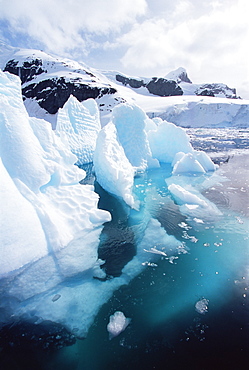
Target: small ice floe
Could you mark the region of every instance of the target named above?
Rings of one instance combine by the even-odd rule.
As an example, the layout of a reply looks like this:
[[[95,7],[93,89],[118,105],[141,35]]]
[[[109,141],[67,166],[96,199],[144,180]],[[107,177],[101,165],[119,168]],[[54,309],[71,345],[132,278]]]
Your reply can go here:
[[[159,266],[155,263],[147,261],[146,261],[141,264],[144,266],[156,267]]]
[[[187,231],[183,231],[183,237],[184,239],[188,239],[192,242],[194,243],[198,242],[198,239],[194,236],[192,236],[188,235]]]
[[[52,299],[53,302],[55,302],[62,296],[59,294],[55,294]]]
[[[236,217],[237,220],[239,224],[243,224],[244,223],[242,219],[240,217]]]
[[[201,314],[205,314],[208,310],[208,308],[209,300],[208,300],[204,298],[203,299],[198,301],[195,305],[195,308],[197,312]]]
[[[174,260],[178,259],[178,257],[176,256],[172,256],[168,258],[169,263],[174,264]]]
[[[109,338],[110,340],[115,337],[119,335],[120,333],[124,331],[129,324],[131,320],[130,318],[126,318],[122,311],[117,311],[112,315],[110,316],[110,320],[107,326],[107,329],[109,333]]]
[[[187,224],[188,223],[182,222],[178,224],[179,227],[185,229],[185,230],[189,230],[193,228]]]
[[[193,217],[193,222],[194,220],[197,224],[198,223],[204,224],[204,221],[201,219],[195,217],[194,219]]]
[[[151,249],[149,250],[144,249],[144,251],[149,253],[158,254],[163,256],[167,256],[167,254],[165,252],[158,250],[154,247],[151,247],[153,248],[149,248]]]

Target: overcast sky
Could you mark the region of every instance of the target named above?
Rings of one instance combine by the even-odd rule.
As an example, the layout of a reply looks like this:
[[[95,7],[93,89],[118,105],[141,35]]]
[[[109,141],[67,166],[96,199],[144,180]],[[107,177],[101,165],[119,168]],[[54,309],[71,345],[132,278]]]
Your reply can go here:
[[[249,100],[249,0],[243,0],[59,0],[0,0],[0,39],[13,46],[41,49],[45,51],[83,61],[91,67],[115,70],[135,76],[164,76],[169,72],[181,66],[186,69],[190,78],[194,83],[215,82],[222,82],[237,88],[238,94]]]

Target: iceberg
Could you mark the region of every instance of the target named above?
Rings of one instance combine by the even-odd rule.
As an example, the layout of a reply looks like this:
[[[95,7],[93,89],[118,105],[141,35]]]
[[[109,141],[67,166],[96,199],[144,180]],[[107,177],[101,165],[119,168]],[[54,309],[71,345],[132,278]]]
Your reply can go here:
[[[93,162],[93,154],[95,150],[97,135],[101,128],[100,122],[99,111],[97,104],[94,99],[89,99],[80,103],[72,94],[63,107],[59,109],[57,117],[56,133],[60,136],[61,140],[66,142],[73,154],[75,154],[78,159],[75,165],[81,165]]]
[[[126,328],[129,324],[131,320],[131,319],[125,317],[125,316],[122,311],[117,311],[112,315],[110,316],[110,320],[107,326],[107,329],[109,333],[109,339],[111,339],[117,336],[126,329]]]
[[[177,203],[182,214],[193,219],[212,220],[216,217],[223,215],[218,208],[211,202],[202,195],[197,189],[190,185],[186,186],[186,183],[184,187],[176,183],[172,183],[168,185],[168,189],[176,203]]]
[[[119,104],[113,111],[109,121],[101,130],[98,111],[95,101],[90,99],[80,103],[72,96],[58,114],[57,126],[54,132],[47,121],[33,117],[29,117],[22,100],[20,82],[16,76],[0,72],[1,110],[0,118],[1,156],[0,160],[2,205],[0,219],[2,233],[1,253],[2,259],[0,274],[2,290],[0,294],[1,304],[0,324],[3,325],[19,318],[40,322],[48,320],[62,325],[79,339],[85,337],[99,309],[121,285],[128,283],[149,264],[164,258],[171,261],[172,255],[186,252],[183,244],[172,235],[168,234],[153,212],[153,195],[139,211],[140,200],[147,196],[134,191],[134,179],[147,169],[159,167],[161,162],[169,163],[172,167],[176,185],[169,186],[169,191],[179,204],[182,213],[204,220],[203,212],[210,211],[210,204],[198,194],[176,186],[178,175],[193,168],[186,159],[192,156],[203,169],[203,173],[213,169],[212,162],[205,153],[194,151],[184,130],[158,118],[149,119],[141,108],[133,104]],[[108,279],[102,266],[105,262],[98,258],[98,246],[104,223],[111,220],[110,213],[98,208],[99,196],[95,193],[93,185],[82,185],[78,183],[87,174],[74,164],[85,164],[92,161],[97,182],[108,192],[126,203],[125,211],[134,235],[134,242],[138,253],[123,268],[120,277]]]
[[[79,181],[85,177],[85,172],[74,165],[77,158],[63,142],[56,136],[48,122],[28,116],[22,101],[20,83],[18,77],[0,71],[0,122],[1,158],[0,162],[1,176],[1,211],[0,215],[1,233],[1,260],[0,275],[2,288],[1,293],[1,311],[0,320],[2,324],[8,321],[12,315],[27,315],[31,310],[34,316],[39,315],[39,310],[34,310],[35,304],[42,309],[43,294],[60,294],[62,298],[52,304],[63,301],[58,285],[63,283],[67,279],[87,272],[91,278],[101,273],[97,250],[99,242],[99,238],[104,223],[112,218],[108,212],[97,208],[99,198],[91,185],[80,185]],[[68,324],[61,319],[62,311],[58,311],[57,322]],[[33,312],[29,307],[26,311],[27,300],[33,304]],[[47,293],[51,289],[55,289],[55,292]]]
[[[111,122],[103,128],[100,132],[97,139],[96,148],[93,161],[96,178],[99,184],[110,193],[122,198],[130,207],[135,208],[138,206],[133,195],[133,183],[135,171],[125,154],[124,150],[117,138],[117,131],[115,125]]]
[[[177,127],[175,124],[165,121],[161,120],[156,128],[148,131],[148,138],[153,157],[158,159],[160,162],[171,163],[174,159],[175,156],[180,150],[185,153],[193,153],[193,148],[191,144],[190,145],[190,140],[185,131],[181,127]]]

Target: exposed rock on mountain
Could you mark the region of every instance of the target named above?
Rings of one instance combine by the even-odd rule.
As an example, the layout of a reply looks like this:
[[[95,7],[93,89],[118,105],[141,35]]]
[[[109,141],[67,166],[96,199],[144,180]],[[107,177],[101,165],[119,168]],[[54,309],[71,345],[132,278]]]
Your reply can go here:
[[[127,85],[128,85],[133,88],[138,88],[146,86],[146,85],[144,81],[145,80],[126,77],[120,74],[117,74],[116,76],[116,80],[126,86]]]
[[[22,66],[18,66],[18,60],[13,59],[7,62],[4,71],[7,71],[20,77],[22,83],[24,83],[32,80],[35,75],[38,75],[44,72],[48,72],[46,70],[42,69],[42,60],[37,58],[36,59],[32,59],[29,61],[24,61]]]
[[[189,78],[185,69],[181,67],[167,74],[166,77],[131,77],[118,72],[110,71],[99,71],[89,67],[84,64],[51,56],[41,51],[25,49],[15,49],[12,53],[9,49],[3,64],[4,70],[19,76],[22,83],[22,93],[26,108],[31,116],[47,119],[55,129],[56,125],[56,114],[59,108],[62,108],[71,94],[81,102],[90,98],[96,99],[100,112],[102,125],[105,125],[109,119],[109,115],[115,106],[129,99],[131,91],[136,92],[136,96],[154,95],[162,97],[178,96],[183,95],[192,95],[213,97],[230,98],[237,99],[236,90],[228,87],[227,85],[214,83],[210,84],[194,84]]]
[[[239,97],[236,96],[236,89],[232,88],[229,88],[227,85],[223,84],[214,83],[212,84],[208,84],[200,85],[195,92],[196,95],[201,96],[222,97],[231,98],[235,99]]]
[[[173,80],[168,80],[164,78],[160,78],[154,77],[150,80],[146,82],[145,79],[141,79],[131,78],[124,76],[120,74],[116,74],[116,80],[124,85],[128,85],[132,88],[139,89],[137,88],[145,87],[150,93],[154,95],[163,96],[181,95],[184,93],[183,92],[179,85]]]
[[[155,95],[162,96],[170,96],[183,95],[183,91],[181,88],[175,81],[171,80],[167,80],[163,78],[158,78],[154,77],[146,86],[149,92]]]
[[[22,91],[24,98],[31,98],[36,99],[41,107],[51,114],[57,113],[58,109],[63,107],[65,103],[68,99],[70,95],[75,96],[80,102],[86,100],[90,98],[99,98],[106,94],[113,94],[117,91],[111,87],[104,87],[92,86],[89,84],[83,83],[79,78],[67,80],[64,76],[59,78],[56,78],[44,80],[38,83],[33,83],[23,87]]]
[[[106,94],[112,94],[116,93],[116,89],[109,84],[102,81],[91,72],[81,67],[82,68],[72,70],[71,66],[65,63],[52,58],[48,56],[48,59],[27,57],[25,58],[18,58],[18,54],[15,59],[9,60],[3,70],[19,76],[22,83],[22,92],[24,100],[30,98],[37,101],[41,108],[44,108],[48,113],[53,114],[57,113],[58,109],[63,107],[70,95],[75,96],[80,102],[92,98],[100,98]]]

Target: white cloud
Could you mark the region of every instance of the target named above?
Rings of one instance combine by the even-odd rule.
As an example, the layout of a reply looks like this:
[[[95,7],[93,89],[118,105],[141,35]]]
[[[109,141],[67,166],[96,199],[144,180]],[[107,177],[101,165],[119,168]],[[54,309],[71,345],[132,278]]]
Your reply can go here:
[[[248,52],[249,34],[249,24],[248,20],[249,8],[249,0],[212,0],[208,1],[192,0],[90,0],[0,0],[0,20],[7,20],[11,27],[9,32],[17,35],[28,36],[34,40],[40,42],[42,48],[46,51],[69,56],[73,58],[84,57],[84,61],[96,68],[118,69],[126,73],[135,74],[142,76],[163,76],[171,70],[181,66],[186,68],[191,79],[195,82],[224,82],[236,88],[240,83],[244,92],[249,80],[249,56]]]
[[[121,60],[124,70],[151,76],[151,72],[163,75],[175,68],[182,66],[186,68],[194,82],[222,82],[230,84],[234,87],[238,86],[238,81],[248,80],[249,62],[248,46],[249,40],[249,26],[248,22],[249,4],[246,0],[232,1],[228,0],[223,2],[209,2],[209,8],[195,10],[195,1],[178,1],[169,19],[158,16],[146,20],[142,23],[134,25],[132,29],[117,40],[126,47],[126,51]]]
[[[44,44],[45,48],[51,51],[61,52],[76,48],[83,48],[87,51],[89,37],[86,35],[90,33],[97,34],[105,34],[115,31],[119,31],[121,27],[134,21],[138,16],[143,15],[146,11],[147,5],[145,0],[128,0],[124,1],[120,0],[90,0],[27,0],[23,1],[17,0],[0,0],[0,19],[7,20],[15,32],[25,34]]]

